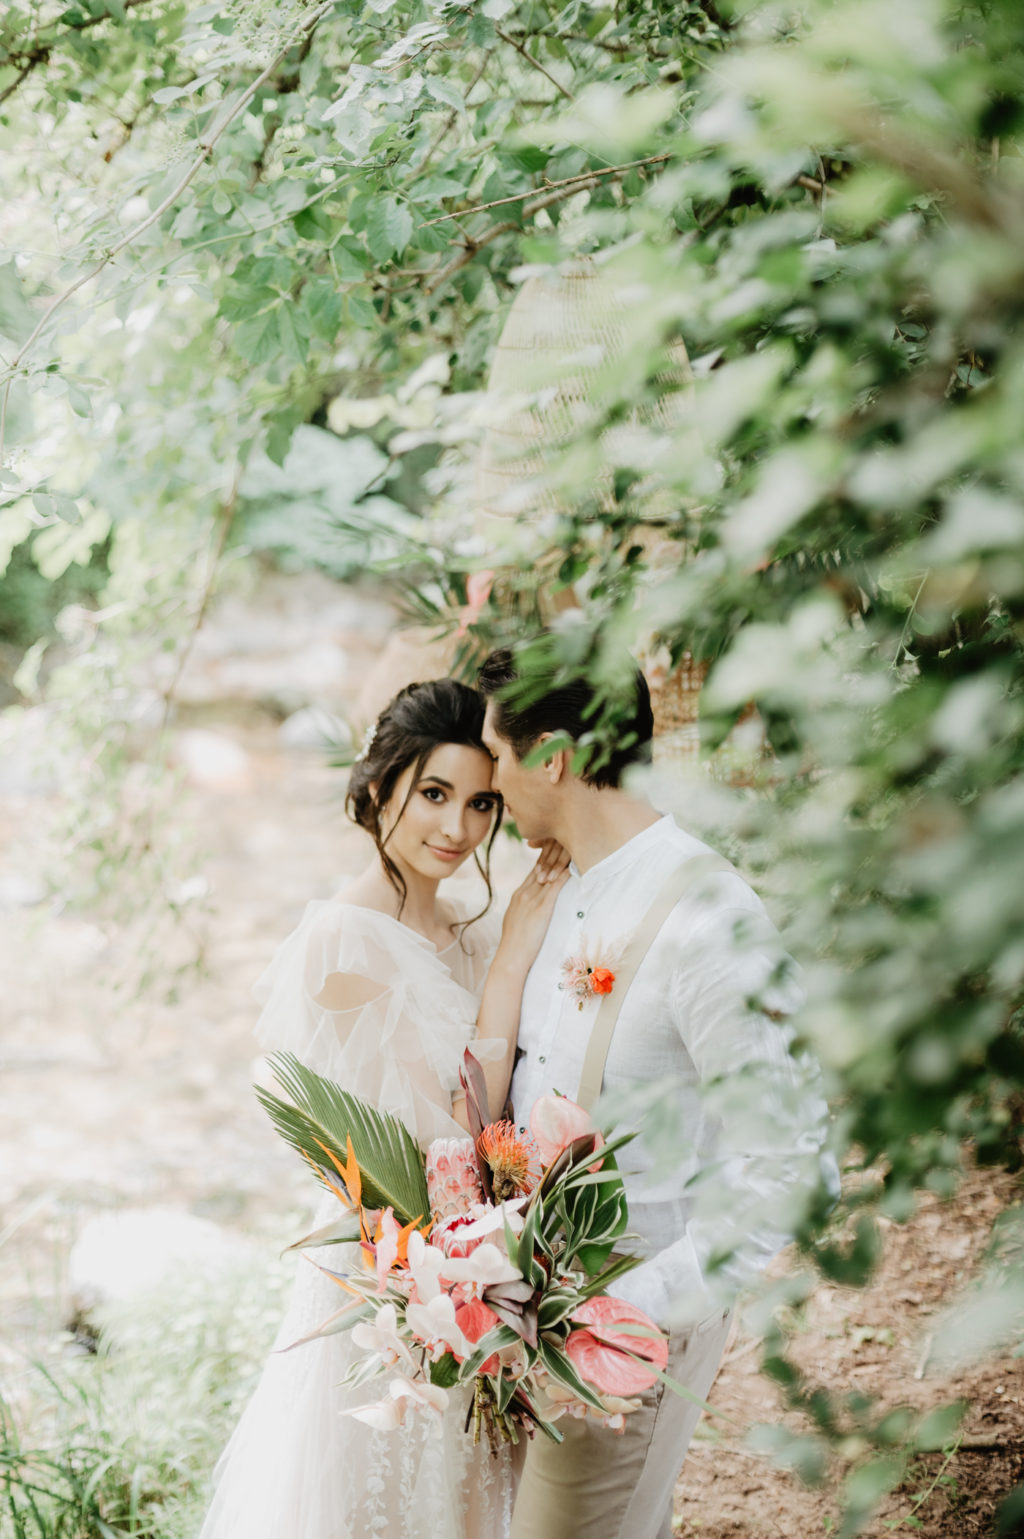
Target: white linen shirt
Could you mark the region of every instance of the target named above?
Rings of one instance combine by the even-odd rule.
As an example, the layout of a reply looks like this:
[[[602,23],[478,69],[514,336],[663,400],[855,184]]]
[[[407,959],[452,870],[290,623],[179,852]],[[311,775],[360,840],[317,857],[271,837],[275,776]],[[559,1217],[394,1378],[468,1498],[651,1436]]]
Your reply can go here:
[[[669,914],[624,997],[607,1059],[602,1104],[623,1117],[616,1134],[640,1122],[642,1134],[617,1155],[629,1206],[629,1236],[620,1246],[647,1259],[608,1291],[635,1303],[659,1322],[704,1315],[755,1273],[788,1239],[800,1188],[818,1176],[825,1108],[813,1083],[813,1069],[789,1054],[790,1034],[783,1022],[801,1000],[792,967],[759,900],[740,875],[721,869],[696,882]],[[612,970],[673,868],[710,850],[666,815],[582,875],[574,867],[556,902],[548,933],[524,987],[512,1099],[517,1120],[527,1124],[536,1099],[555,1090],[574,1099],[599,999],[579,1000],[559,985],[565,959],[582,954],[590,965]]]

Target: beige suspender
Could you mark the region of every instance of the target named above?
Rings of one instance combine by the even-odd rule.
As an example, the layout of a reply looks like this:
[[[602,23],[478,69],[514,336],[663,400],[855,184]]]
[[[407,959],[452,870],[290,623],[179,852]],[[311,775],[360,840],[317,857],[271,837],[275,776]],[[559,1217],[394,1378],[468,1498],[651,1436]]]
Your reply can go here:
[[[735,868],[720,855],[710,852],[690,858],[671,872],[629,942],[623,959],[616,971],[612,992],[603,997],[595,1018],[586,1051],[576,1100],[588,1112],[600,1096],[608,1053],[622,1004],[640,966],[669,915],[686,892],[704,877],[718,871],[735,872]]]

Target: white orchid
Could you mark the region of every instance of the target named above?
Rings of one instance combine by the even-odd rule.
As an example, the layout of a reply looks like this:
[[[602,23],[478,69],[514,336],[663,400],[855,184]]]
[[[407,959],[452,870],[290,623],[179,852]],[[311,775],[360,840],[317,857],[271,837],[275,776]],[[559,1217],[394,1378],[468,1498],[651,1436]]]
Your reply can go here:
[[[539,1408],[547,1421],[554,1421],[566,1413],[575,1419],[590,1418],[616,1432],[624,1431],[626,1416],[642,1407],[640,1398],[625,1398],[609,1395],[601,1395],[603,1410],[599,1411],[580,1400],[572,1390],[545,1375],[541,1391],[542,1398],[538,1397]]]
[[[480,1205],[471,1212],[472,1223],[460,1231],[459,1239],[482,1240],[491,1235],[500,1235],[503,1241],[506,1226],[517,1236],[521,1233],[525,1221],[521,1211],[530,1199],[524,1196],[504,1201],[496,1207]]]
[[[394,1305],[389,1303],[380,1307],[372,1321],[359,1321],[352,1327],[351,1336],[353,1343],[364,1350],[376,1353],[386,1366],[414,1367],[414,1359],[398,1332],[398,1320]]]
[[[478,1245],[468,1256],[445,1258],[438,1274],[445,1282],[469,1284],[474,1296],[478,1296],[489,1285],[518,1281],[523,1275],[509,1260],[504,1250],[494,1243],[486,1242]]]
[[[525,1349],[521,1341],[502,1348],[498,1355],[503,1370],[507,1378],[516,1379],[523,1377],[528,1369],[529,1363]]]
[[[378,1430],[386,1431],[393,1430],[404,1423],[408,1410],[427,1410],[443,1416],[448,1400],[447,1390],[429,1383],[400,1376],[391,1380],[388,1395],[381,1400],[362,1407],[347,1409],[344,1413]]]
[[[419,1300],[427,1305],[441,1293],[440,1270],[444,1263],[443,1252],[434,1246],[427,1244],[421,1232],[415,1230],[409,1237],[407,1256],[408,1266],[414,1282]]]
[[[442,1292],[426,1303],[410,1301],[406,1307],[406,1321],[416,1337],[423,1342],[433,1357],[440,1357],[447,1350],[451,1350],[458,1358],[464,1358],[472,1354],[473,1348],[455,1322],[456,1305],[450,1295]]]
[[[420,1379],[412,1379],[401,1377],[391,1381],[390,1390],[397,1404],[416,1409],[424,1409],[443,1415],[448,1403],[448,1391],[442,1387]]]
[[[361,1407],[342,1410],[342,1414],[349,1415],[379,1431],[391,1431],[401,1425],[404,1418],[404,1406],[385,1396],[382,1400]]]

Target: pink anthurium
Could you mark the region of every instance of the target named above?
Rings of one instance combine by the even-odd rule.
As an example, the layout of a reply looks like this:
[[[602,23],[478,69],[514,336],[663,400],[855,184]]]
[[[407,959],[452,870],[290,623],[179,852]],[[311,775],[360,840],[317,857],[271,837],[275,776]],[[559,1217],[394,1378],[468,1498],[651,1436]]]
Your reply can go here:
[[[603,1394],[625,1397],[635,1395],[655,1384],[668,1359],[668,1342],[647,1315],[631,1304],[613,1297],[599,1296],[585,1301],[573,1312],[572,1321],[581,1328],[572,1330],[566,1342],[566,1353],[582,1379]]]
[[[537,1144],[545,1169],[577,1138],[592,1134],[596,1135],[598,1148],[605,1140],[595,1127],[588,1112],[567,1097],[556,1095],[544,1095],[537,1100],[530,1115],[530,1129]],[[599,1160],[588,1168],[592,1171],[599,1171],[603,1162]]]

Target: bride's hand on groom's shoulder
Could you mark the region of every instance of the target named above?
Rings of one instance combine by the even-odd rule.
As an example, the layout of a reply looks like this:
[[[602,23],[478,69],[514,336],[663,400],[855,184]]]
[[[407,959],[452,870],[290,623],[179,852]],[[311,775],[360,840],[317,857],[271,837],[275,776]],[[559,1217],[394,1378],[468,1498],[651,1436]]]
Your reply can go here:
[[[568,876],[569,856],[555,840],[533,841],[531,847],[538,848],[540,852],[534,866],[512,896],[504,920],[500,949],[522,969],[528,969],[536,957],[544,938],[557,896]]]

